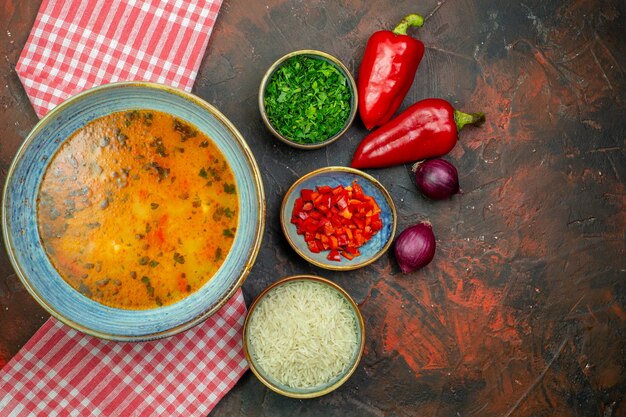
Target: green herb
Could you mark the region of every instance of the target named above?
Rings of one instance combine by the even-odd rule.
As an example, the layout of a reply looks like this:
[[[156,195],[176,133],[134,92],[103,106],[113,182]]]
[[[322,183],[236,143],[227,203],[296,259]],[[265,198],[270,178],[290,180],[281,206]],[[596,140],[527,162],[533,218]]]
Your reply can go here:
[[[349,116],[351,108],[351,94],[348,81],[344,74],[336,67],[326,60],[302,56],[296,56],[289,59],[274,72],[265,90],[264,103],[268,118],[273,127],[280,133],[291,140],[298,143],[317,143],[325,140],[339,132],[344,126]]]
[[[228,194],[235,194],[236,189],[234,184],[226,184],[225,182],[224,187],[224,191]]]
[[[175,118],[174,123],[174,130],[180,134],[182,143],[190,138],[197,136],[197,132],[194,128],[187,124]]]
[[[149,266],[153,268],[159,265],[159,262],[155,261],[156,260],[152,260],[149,262]]]
[[[198,175],[203,178],[208,179],[210,175],[213,180],[218,181],[222,179],[219,175],[218,171],[213,167],[209,167],[205,169],[205,167],[201,168]],[[207,185],[212,185],[212,181],[211,184],[207,183]]]
[[[185,263],[185,259],[184,256],[176,252],[173,257],[174,261],[177,263],[183,264]]]
[[[232,229],[223,229],[223,236],[230,237],[234,237],[234,228],[230,228]]]
[[[222,258],[222,251],[221,247],[217,247],[215,254],[215,262],[219,262]]]
[[[150,259],[146,256],[144,256],[139,259],[139,263],[140,265],[144,265],[148,264],[149,260]]]
[[[133,111],[126,112],[125,117],[126,118],[125,123],[127,127],[131,125],[132,121],[133,121],[139,117],[139,113],[137,110],[133,110]]]
[[[155,137],[149,146],[155,148],[156,153],[161,157],[165,157],[169,156],[166,149],[164,145],[161,137]]]
[[[234,216],[235,212],[229,208],[225,208],[224,213],[224,215],[228,218],[232,218]]]
[[[94,283],[98,286],[103,286],[107,285],[110,281],[110,278],[105,278],[100,280],[99,280]]]
[[[90,297],[93,295],[91,291],[88,286],[87,286],[82,282],[80,282],[79,287],[79,292],[89,297]]]
[[[199,144],[199,147],[203,148],[207,148],[209,146],[209,142],[208,141],[204,141]]]
[[[158,177],[158,181],[160,182],[169,176],[170,170],[170,168],[165,168],[161,166],[156,162],[153,161],[143,166],[143,170],[149,172],[155,173]]]
[[[116,129],[116,139],[120,144],[122,146],[126,146],[126,141],[128,140],[128,136],[126,134],[122,133],[120,129]]]
[[[141,281],[145,284],[146,288],[147,291],[150,296],[154,296],[154,288],[151,286],[150,279],[148,276],[142,276]]]
[[[212,218],[215,222],[220,221],[222,217],[225,213],[225,208],[221,206],[218,205],[213,213]]]

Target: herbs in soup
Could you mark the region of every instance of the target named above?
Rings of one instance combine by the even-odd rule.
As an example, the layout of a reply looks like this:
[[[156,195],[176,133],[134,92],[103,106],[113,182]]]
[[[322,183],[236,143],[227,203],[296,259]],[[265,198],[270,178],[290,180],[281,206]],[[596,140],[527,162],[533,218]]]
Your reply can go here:
[[[224,261],[233,243],[237,228],[239,204],[234,175],[226,159],[211,139],[186,122],[160,111],[136,110],[129,112],[118,112],[95,120],[74,133],[55,154],[45,173],[38,195],[38,226],[44,247],[52,263],[66,282],[86,296],[105,305],[127,309],[148,309],[177,302],[197,290],[213,276]]]

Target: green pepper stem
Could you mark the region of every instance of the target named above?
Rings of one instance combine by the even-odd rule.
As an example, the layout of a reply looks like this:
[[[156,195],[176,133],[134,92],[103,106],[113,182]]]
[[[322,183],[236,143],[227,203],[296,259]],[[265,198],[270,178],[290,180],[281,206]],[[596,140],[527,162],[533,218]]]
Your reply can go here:
[[[454,110],[454,117],[458,133],[462,130],[464,126],[468,125],[478,126],[482,125],[486,119],[484,113],[480,112],[474,113],[469,113],[471,114],[460,112],[462,111]]]
[[[410,14],[405,16],[393,30],[392,32],[397,35],[406,35],[408,28],[413,26],[420,27],[423,25],[424,21],[423,17],[417,14]]]

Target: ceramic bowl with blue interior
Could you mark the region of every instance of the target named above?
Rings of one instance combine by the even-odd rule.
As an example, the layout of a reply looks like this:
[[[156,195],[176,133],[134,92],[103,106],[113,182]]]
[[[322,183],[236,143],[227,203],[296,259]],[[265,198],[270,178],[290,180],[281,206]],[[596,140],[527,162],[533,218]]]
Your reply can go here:
[[[303,399],[323,396],[335,390],[345,383],[357,369],[363,354],[365,345],[365,327],[363,317],[356,303],[344,289],[330,280],[315,275],[297,275],[283,278],[266,287],[250,306],[243,328],[243,343],[244,353],[254,375],[266,386],[275,392],[288,397]],[[251,341],[250,323],[257,307],[267,295],[277,288],[297,281],[310,281],[327,287],[337,292],[347,302],[354,317],[356,326],[356,337],[357,343],[353,353],[344,371],[329,381],[321,385],[309,388],[295,388],[282,384],[265,371],[257,361],[253,343]]]
[[[353,270],[370,264],[378,259],[387,251],[391,244],[396,231],[397,221],[396,209],[392,199],[388,192],[380,182],[370,175],[359,170],[347,167],[332,166],[322,168],[311,172],[298,179],[289,189],[283,199],[280,218],[283,231],[289,243],[296,252],[311,264],[330,270]],[[340,185],[345,187],[351,185],[355,180],[362,187],[364,194],[373,197],[381,210],[380,217],[384,226],[367,243],[359,248],[361,254],[350,260],[341,257],[341,261],[332,261],[327,259],[329,251],[314,253],[310,251],[303,235],[298,235],[296,225],[290,223],[295,200],[300,197],[303,189],[315,190],[319,186],[327,185],[334,188]]]
[[[2,216],[4,239],[12,265],[20,279],[32,296],[51,314],[71,327],[88,334],[107,339],[125,341],[140,341],[173,335],[201,322],[220,309],[235,293],[243,283],[258,253],[264,227],[265,207],[263,186],[259,170],[253,155],[245,140],[230,121],[215,108],[196,96],[163,85],[141,82],[129,82],[105,85],[86,91],[69,99],[51,111],[35,126],[18,151],[9,170],[4,190]],[[177,303],[147,310],[129,310],[110,307],[92,300],[71,287],[59,274],[50,261],[42,245],[37,223],[37,201],[39,188],[49,162],[55,153],[74,132],[95,119],[117,112],[135,109],[162,111],[189,122],[211,138],[224,154],[234,173],[240,198],[240,215],[232,248],[216,274],[202,287]]]

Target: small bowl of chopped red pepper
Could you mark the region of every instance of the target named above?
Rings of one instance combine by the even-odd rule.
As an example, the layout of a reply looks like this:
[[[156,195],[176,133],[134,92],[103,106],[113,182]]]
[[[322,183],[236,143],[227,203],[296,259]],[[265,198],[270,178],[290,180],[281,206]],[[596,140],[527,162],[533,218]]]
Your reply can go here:
[[[354,121],[357,112],[358,102],[357,88],[354,78],[342,62],[330,54],[315,50],[300,50],[286,54],[269,67],[263,78],[260,86],[258,99],[261,116],[267,128],[276,138],[289,145],[302,149],[316,149],[327,145],[335,141],[345,133]]]
[[[325,167],[306,174],[294,183],[287,192],[283,200],[281,210],[281,223],[285,236],[294,250],[307,261],[322,268],[333,270],[353,270],[367,265],[375,261],[387,251],[391,244],[396,229],[397,219],[395,207],[391,197],[383,185],[371,176],[359,170],[346,167]]]

